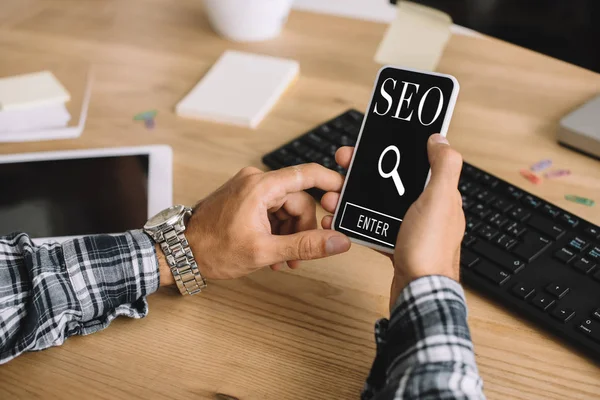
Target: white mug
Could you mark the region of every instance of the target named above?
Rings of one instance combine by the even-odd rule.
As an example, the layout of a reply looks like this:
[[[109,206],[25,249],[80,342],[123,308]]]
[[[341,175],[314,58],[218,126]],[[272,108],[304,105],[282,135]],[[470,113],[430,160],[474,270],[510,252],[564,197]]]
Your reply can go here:
[[[267,40],[278,36],[287,19],[293,0],[204,0],[205,8],[212,26],[217,33],[230,40],[243,42]]]

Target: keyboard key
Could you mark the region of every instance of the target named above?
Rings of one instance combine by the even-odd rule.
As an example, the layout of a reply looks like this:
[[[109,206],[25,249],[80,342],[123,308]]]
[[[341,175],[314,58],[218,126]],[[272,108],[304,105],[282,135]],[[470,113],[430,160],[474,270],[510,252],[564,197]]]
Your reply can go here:
[[[491,240],[496,236],[497,236],[499,232],[495,229],[488,225],[482,226],[484,227],[479,228],[477,232],[479,236],[486,240]]]
[[[555,224],[552,220],[546,218],[538,215],[533,215],[527,222],[527,224],[537,230],[555,240],[562,236],[565,232],[564,228],[559,225]]]
[[[597,320],[599,320],[600,322],[600,308],[599,308],[595,310],[592,316]]]
[[[320,161],[319,163],[325,167],[330,169],[334,167],[335,167],[336,163],[335,162],[332,158],[328,157],[323,157]]]
[[[502,199],[497,199],[492,205],[492,207],[501,212],[504,213],[508,212],[513,206],[513,204],[506,200]]]
[[[546,288],[547,291],[551,294],[555,296],[559,299],[563,298],[570,290],[569,288],[564,285],[560,284],[549,284]]]
[[[545,311],[555,303],[555,300],[553,299],[548,295],[542,294],[538,294],[534,299],[533,297],[532,303],[537,307],[544,311]]]
[[[552,218],[555,218],[559,216],[560,215],[560,211],[556,208],[548,204],[545,204],[541,209],[542,213]]]
[[[600,228],[593,226],[588,226],[584,231],[586,234],[592,238],[600,238]]]
[[[600,282],[600,269],[594,273],[593,278],[598,281]]]
[[[571,215],[567,213],[563,213],[559,218],[559,220],[565,223],[568,227],[573,228],[577,226],[579,222],[579,220]]]
[[[486,174],[471,165],[465,164],[463,166],[463,173],[474,179],[479,181],[483,179],[482,177]]]
[[[345,176],[347,174],[347,170],[342,167],[338,165],[336,165],[334,169],[339,173],[340,173],[340,174]]]
[[[327,154],[332,157],[335,157],[335,154],[339,148],[337,145],[330,145],[323,151]]]
[[[272,169],[275,170],[285,167],[285,166],[276,159],[273,154],[269,154],[263,158],[263,162]]]
[[[475,204],[475,201],[472,200],[467,197],[465,196],[467,195],[462,195],[462,207],[465,212],[467,210]]]
[[[573,309],[569,308],[556,307],[551,314],[554,318],[562,322],[562,323],[566,323],[570,320],[575,316],[575,312]]]
[[[461,249],[460,260],[460,264],[465,267],[469,268],[476,264],[479,260],[478,256],[472,252],[466,249]]]
[[[507,190],[508,192],[509,197],[515,200],[519,200],[523,195],[523,192],[516,188],[512,186],[509,186]]]
[[[573,267],[579,271],[585,274],[587,274],[593,270],[596,264],[590,260],[584,257],[582,257],[573,264]]]
[[[535,293],[535,289],[532,287],[528,285],[521,283],[519,283],[513,287],[512,292],[515,296],[523,300],[525,300],[530,297]]]
[[[348,124],[350,125],[346,125],[343,129],[343,133],[349,137],[354,141],[357,139],[360,132],[360,126],[356,125]]]
[[[286,159],[291,156],[290,152],[287,149],[283,148],[274,152],[274,156],[278,162],[279,161],[281,163],[286,164]]]
[[[478,193],[480,189],[479,186],[478,186],[471,182],[466,182],[459,186],[459,190],[461,193],[471,197]]]
[[[478,172],[475,167],[472,166],[467,164],[464,164],[463,167],[462,172],[467,175],[473,176],[476,172]]]
[[[322,136],[328,137],[330,134],[334,132],[331,127],[326,124],[324,124],[315,129],[315,131],[316,133]]]
[[[498,184],[499,183],[498,179],[497,179],[490,175],[486,173],[482,173],[482,174],[479,178],[479,182],[480,182],[486,186],[488,186],[492,188],[495,188]]]
[[[307,135],[306,136],[306,141],[312,146],[320,151],[325,151],[330,144],[314,132],[312,132]]]
[[[493,241],[496,245],[500,246],[501,248],[508,249],[513,246],[516,242],[516,239],[515,239],[510,236],[506,234],[500,234],[502,235],[496,237]]]
[[[576,252],[580,252],[584,250],[588,245],[588,242],[582,238],[577,236],[576,236],[572,238],[568,244],[569,247]]]
[[[313,149],[310,149],[305,155],[304,157],[305,159],[310,161],[311,162],[315,160],[320,159],[324,156],[323,154]]]
[[[315,162],[324,166],[324,163],[326,160],[327,159],[331,160],[332,159],[328,157],[324,155],[326,154],[320,153],[319,152],[319,156],[314,158],[311,160],[309,161]]]
[[[343,117],[339,117],[332,121],[331,120],[331,124],[335,129],[339,130],[343,129],[344,125]]]
[[[472,215],[468,215],[466,218],[466,231],[468,232],[472,231],[476,229],[481,225],[481,221],[480,221],[473,216]]]
[[[590,251],[588,254],[588,257],[592,259],[594,262],[599,263],[600,263],[600,246],[594,246]]]
[[[532,208],[537,208],[542,204],[541,200],[531,195],[527,195],[523,198],[522,199],[522,203],[526,206]]]
[[[473,236],[465,233],[465,237],[463,238],[462,245],[466,247],[468,247],[472,245],[476,240],[477,239]]]
[[[462,174],[459,180],[458,188],[461,193],[465,191],[468,188],[473,185],[473,182],[469,179],[468,179]]]
[[[512,252],[518,256],[526,262],[530,262],[534,259],[547,248],[553,243],[548,239],[534,232],[528,231],[530,232],[525,233],[522,238],[523,242],[518,244],[512,248]]]
[[[522,207],[515,207],[509,214],[510,217],[515,220],[520,222],[525,220],[526,219],[531,215],[529,211]]]
[[[303,156],[309,151],[310,151],[310,148],[297,139],[296,141],[292,142],[291,146],[290,146],[292,150],[298,154],[298,155]]]
[[[327,139],[328,141],[339,144],[339,139],[342,135],[340,132],[336,131],[330,131],[326,134],[321,133],[320,135]]]
[[[342,146],[354,146],[356,142],[355,140],[350,137],[346,135],[342,135],[340,138],[338,143]]]
[[[484,277],[494,283],[500,286],[504,284],[509,280],[510,276],[508,273],[497,267],[485,260],[482,260],[474,266],[473,269],[476,273]]]
[[[556,252],[554,256],[558,259],[568,264],[575,256],[575,254],[570,250],[566,248],[562,248]]]
[[[497,228],[501,228],[510,221],[509,220],[509,219],[501,214],[502,213],[494,213],[487,219],[488,223]]]
[[[361,123],[362,123],[364,117],[363,114],[355,110],[350,110],[345,114],[348,116],[353,120],[356,122]]]
[[[495,200],[496,196],[492,193],[490,191],[484,190],[480,192],[475,196],[478,201],[484,204],[487,204]]]
[[[594,321],[591,319],[587,319],[582,322],[579,326],[579,330],[591,339],[595,341],[600,342],[600,321]]]
[[[475,252],[487,258],[504,269],[512,273],[516,273],[522,269],[525,265],[525,263],[517,257],[510,253],[486,242],[479,240],[470,248]]]
[[[525,226],[516,222],[509,222],[504,228],[505,232],[515,237],[518,237],[524,234],[527,230]]]
[[[480,219],[485,219],[490,213],[491,215],[491,210],[482,204],[477,204],[471,208],[470,211]]]

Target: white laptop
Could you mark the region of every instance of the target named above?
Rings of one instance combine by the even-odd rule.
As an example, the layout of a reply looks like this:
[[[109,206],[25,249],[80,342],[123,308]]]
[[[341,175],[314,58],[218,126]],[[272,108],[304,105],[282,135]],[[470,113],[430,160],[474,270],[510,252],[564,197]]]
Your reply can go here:
[[[27,232],[37,243],[65,240],[72,237],[96,234],[112,234],[141,228],[149,217],[172,205],[172,149],[168,146],[144,146],[83,150],[0,155],[0,187],[2,191],[0,198],[0,236],[15,232]]]

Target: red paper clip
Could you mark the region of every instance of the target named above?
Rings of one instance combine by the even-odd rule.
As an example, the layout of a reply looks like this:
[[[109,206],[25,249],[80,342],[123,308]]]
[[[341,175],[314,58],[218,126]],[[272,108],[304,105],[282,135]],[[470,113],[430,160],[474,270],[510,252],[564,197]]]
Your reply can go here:
[[[525,178],[531,182],[535,184],[537,184],[541,183],[541,178],[533,173],[526,169],[522,169],[521,171],[520,169],[520,174]]]

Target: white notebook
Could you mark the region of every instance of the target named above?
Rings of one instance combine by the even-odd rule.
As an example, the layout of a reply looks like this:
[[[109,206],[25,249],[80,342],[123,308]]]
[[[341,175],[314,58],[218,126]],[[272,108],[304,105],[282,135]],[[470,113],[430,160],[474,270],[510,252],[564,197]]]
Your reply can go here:
[[[293,60],[233,51],[226,51],[202,79],[176,106],[176,114],[185,117],[203,119],[255,128],[272,108],[289,85],[295,80],[299,72],[299,63]]]
[[[66,102],[70,100],[70,95],[67,91],[57,79],[49,70],[40,72],[15,76],[0,78],[0,110],[12,110],[29,108],[52,105]]]

